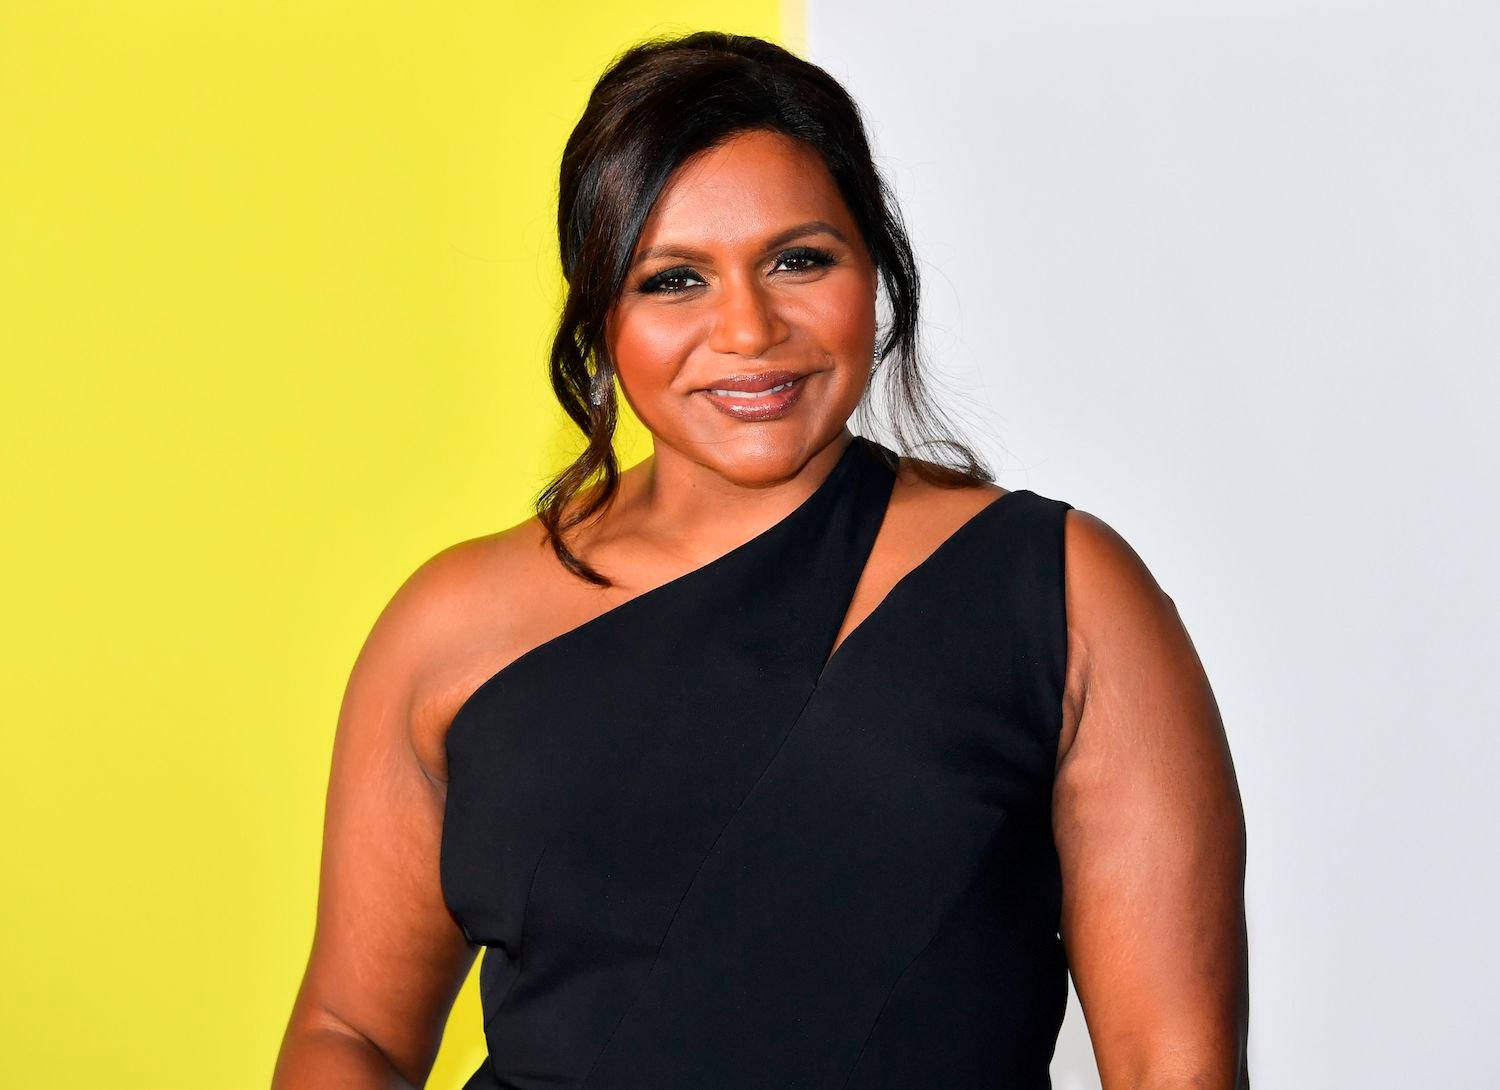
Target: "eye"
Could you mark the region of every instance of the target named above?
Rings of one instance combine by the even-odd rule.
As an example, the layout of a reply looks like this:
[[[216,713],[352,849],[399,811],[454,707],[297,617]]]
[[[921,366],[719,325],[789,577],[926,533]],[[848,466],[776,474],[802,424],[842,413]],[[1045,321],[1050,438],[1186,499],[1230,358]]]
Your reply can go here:
[[[785,265],[791,266],[786,271],[803,272],[836,264],[837,259],[829,252],[813,247],[804,247],[791,248],[780,255],[777,262],[778,267]]]
[[[697,284],[701,286],[703,282],[691,268],[684,266],[679,266],[654,274],[642,283],[638,289],[642,294],[672,294],[679,293]]]

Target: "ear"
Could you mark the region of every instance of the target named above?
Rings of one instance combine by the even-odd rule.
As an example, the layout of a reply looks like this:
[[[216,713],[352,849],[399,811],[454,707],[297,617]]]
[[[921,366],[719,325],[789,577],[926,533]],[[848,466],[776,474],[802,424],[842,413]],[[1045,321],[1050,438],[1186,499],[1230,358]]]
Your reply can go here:
[[[617,324],[617,304],[613,304],[605,311],[602,334],[605,350],[611,360],[613,359],[613,353],[610,347],[614,341]]]

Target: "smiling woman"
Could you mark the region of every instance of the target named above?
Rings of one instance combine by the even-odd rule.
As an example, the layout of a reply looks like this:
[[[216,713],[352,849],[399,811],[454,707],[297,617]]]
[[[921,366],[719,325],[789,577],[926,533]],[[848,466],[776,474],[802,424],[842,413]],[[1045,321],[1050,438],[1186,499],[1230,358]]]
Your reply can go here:
[[[865,393],[875,341],[876,268],[820,155],[797,140],[764,130],[742,133],[691,159],[667,186],[641,231],[641,249],[605,325],[608,354],[630,404],[659,442],[657,459],[680,456],[721,477],[742,481],[784,479],[842,428]],[[779,422],[775,427],[739,428],[744,421]]]
[[[335,743],[317,934],[277,1071],[277,1087],[422,1085],[454,995],[478,949],[488,1055],[467,1088],[1045,1088],[1072,971],[1107,1088],[1245,1087],[1244,821],[1213,695],[1172,604],[1128,545],[1098,518],[1030,490],[1000,490],[926,397],[917,354],[917,268],[849,97],[824,71],[760,40],[705,32],[632,49],[602,77],[563,154],[558,236],[569,290],[551,357],[555,393],[586,436],[584,452],[539,497],[536,518],[436,554],[401,586],[378,620],[351,675]],[[960,456],[957,464],[920,460],[850,430],[878,373],[888,379],[899,421]],[[621,474],[613,458],[616,384],[652,435],[654,455]],[[890,321],[876,324],[883,287]]]
[[[574,574],[603,587],[611,581],[575,553],[568,534],[614,502],[620,481],[613,448],[616,377],[632,409],[655,437],[655,465],[674,473],[695,467],[742,485],[788,480],[852,418],[874,423],[866,389],[875,370],[882,374],[891,414],[885,425],[901,449],[938,449],[946,458],[912,463],[911,471],[931,485],[977,485],[991,480],[990,471],[957,434],[927,390],[917,348],[918,268],[893,200],[874,163],[857,105],[828,73],[777,46],[748,37],[701,34],[646,44],[624,54],[600,80],[563,153],[559,183],[558,230],[568,294],[552,349],[552,381],[558,400],[587,437],[579,456],[539,497],[538,516],[561,563]],[[883,286],[890,318],[883,332],[876,324],[877,293]],[[775,395],[736,398],[726,390],[752,395],[788,381],[793,385]],[[709,408],[763,428],[733,428]]]
[[[849,221],[840,226],[818,218],[803,222],[762,241],[754,237],[755,225],[796,218],[804,210],[825,206],[847,221],[848,215],[822,161],[803,144],[772,133],[754,131],[733,137],[684,168],[662,197],[642,233],[643,243],[664,233],[698,233],[734,244],[721,253],[669,243],[643,246],[632,265],[632,274],[641,278],[613,310],[609,340],[615,367],[632,378],[623,381],[637,415],[648,375],[635,376],[635,354],[659,361],[673,351],[684,357],[698,339],[715,352],[755,358],[771,348],[795,340],[799,356],[815,361],[802,370],[778,369],[720,376],[690,390],[736,421],[780,419],[800,399],[810,375],[831,373],[835,360],[849,357],[845,340],[868,350],[875,338],[869,304],[874,295],[875,270]],[[695,303],[696,326],[674,311],[653,312],[649,304],[664,296],[686,297]],[[650,273],[650,265],[669,258],[693,263]],[[738,204],[734,199],[747,192],[764,199],[764,207]],[[726,305],[742,308],[741,314],[725,313]]]

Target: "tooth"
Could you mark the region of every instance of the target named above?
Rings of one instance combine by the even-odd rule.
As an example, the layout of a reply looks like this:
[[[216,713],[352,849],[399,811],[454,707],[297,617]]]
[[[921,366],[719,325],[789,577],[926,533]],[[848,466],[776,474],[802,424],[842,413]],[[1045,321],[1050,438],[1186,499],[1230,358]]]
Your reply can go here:
[[[713,392],[719,395],[744,398],[754,398],[782,390],[790,386],[792,382],[788,381],[762,391],[741,391],[722,389],[714,389]]]

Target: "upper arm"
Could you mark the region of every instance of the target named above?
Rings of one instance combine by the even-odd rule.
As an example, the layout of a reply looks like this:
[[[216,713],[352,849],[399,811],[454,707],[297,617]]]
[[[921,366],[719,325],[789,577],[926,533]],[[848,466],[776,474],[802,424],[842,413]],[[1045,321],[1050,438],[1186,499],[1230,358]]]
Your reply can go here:
[[[1219,710],[1199,658],[1172,602],[1128,544],[1106,524],[1084,511],[1069,511],[1066,517],[1067,612],[1081,696],[1077,728],[1059,765],[1054,791],[1054,830],[1064,882],[1062,936],[1105,1088],[1151,1086],[1172,1076],[1204,1078],[1203,1086],[1247,1088],[1243,1054],[1248,1018],[1246,939],[1243,900],[1245,830],[1239,794]]]
[[[310,958],[292,1016],[292,1027],[353,1031],[373,1043],[406,1079],[420,1086],[433,1063],[449,1011],[476,954],[446,908],[440,889],[438,860],[444,799],[443,788],[424,771],[413,744],[413,721],[426,661],[442,643],[455,595],[458,563],[450,549],[428,561],[404,583],[378,617],[353,664],[338,715],[325,810],[316,925]]]

